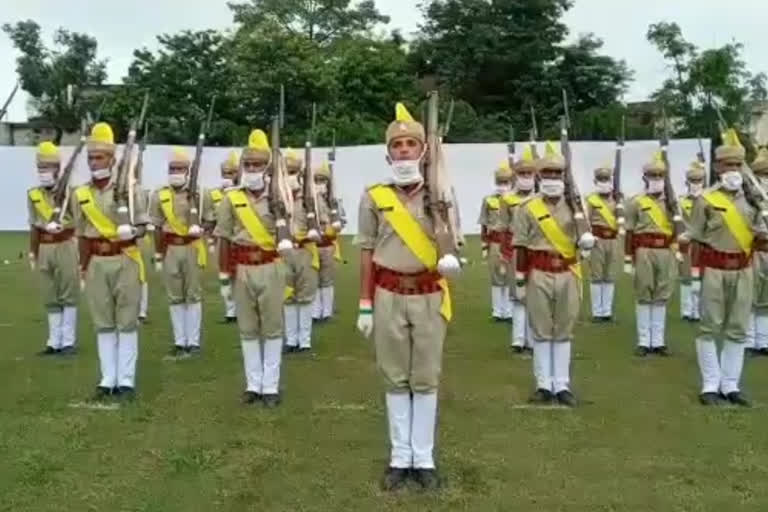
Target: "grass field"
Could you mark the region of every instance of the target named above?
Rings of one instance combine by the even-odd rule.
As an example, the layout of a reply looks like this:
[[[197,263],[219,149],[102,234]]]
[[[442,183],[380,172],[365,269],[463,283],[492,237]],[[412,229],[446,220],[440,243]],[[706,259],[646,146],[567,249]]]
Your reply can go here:
[[[241,406],[242,366],[236,328],[217,324],[222,313],[213,272],[206,283],[204,357],[176,363],[162,360],[171,343],[165,296],[156,275],[151,276],[151,324],[142,328],[137,402],[118,411],[93,411],[69,406],[91,395],[99,374],[95,343],[86,309],[80,309],[80,354],[71,360],[36,358],[47,334],[35,278],[19,255],[27,244],[24,234],[0,235],[0,260],[10,259],[0,270],[0,511],[313,511],[370,510],[659,511],[768,510],[768,407],[768,360],[748,359],[743,386],[758,406],[751,410],[705,410],[697,404],[698,374],[693,353],[693,328],[677,319],[677,301],[670,311],[668,338],[674,358],[633,358],[634,320],[629,282],[620,284],[617,324],[578,326],[572,384],[578,397],[590,402],[576,410],[540,410],[523,407],[533,387],[530,360],[512,358],[508,350],[507,326],[489,322],[486,268],[480,264],[469,266],[455,290],[456,318],[446,343],[441,398],[438,461],[447,484],[438,494],[423,494],[414,489],[392,495],[382,493],[377,484],[389,458],[382,390],[374,366],[372,345],[356,335],[357,277],[356,255],[348,250],[351,260],[338,276],[338,316],[316,330],[314,356],[288,358],[283,368],[284,405],[276,411]]]

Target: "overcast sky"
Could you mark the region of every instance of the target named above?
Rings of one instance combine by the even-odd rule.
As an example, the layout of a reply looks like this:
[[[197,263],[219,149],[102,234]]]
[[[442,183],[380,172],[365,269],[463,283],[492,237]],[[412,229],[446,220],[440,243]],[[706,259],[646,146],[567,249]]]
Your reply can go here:
[[[625,59],[637,74],[626,100],[645,99],[661,82],[668,71],[659,55],[644,39],[648,24],[662,20],[679,22],[686,38],[702,48],[720,45],[735,39],[745,44],[744,55],[751,70],[768,72],[768,2],[761,0],[576,0],[574,8],[567,14],[566,21],[574,38],[578,33],[593,32],[605,41],[604,52],[612,56]],[[86,0],[2,0],[0,24],[34,18],[42,27],[47,42],[57,27],[88,33],[98,39],[100,56],[108,59],[109,80],[117,83],[125,73],[134,49],[143,46],[154,47],[156,35],[185,29],[226,28],[231,26],[231,16],[224,0],[133,0],[127,3]],[[416,7],[421,0],[376,0],[378,8],[392,17],[390,28],[400,27],[407,34],[416,30],[420,17]],[[15,81],[15,52],[5,34],[0,34],[0,97],[4,98],[11,90]],[[26,97],[20,93],[10,110],[10,120],[26,120]]]

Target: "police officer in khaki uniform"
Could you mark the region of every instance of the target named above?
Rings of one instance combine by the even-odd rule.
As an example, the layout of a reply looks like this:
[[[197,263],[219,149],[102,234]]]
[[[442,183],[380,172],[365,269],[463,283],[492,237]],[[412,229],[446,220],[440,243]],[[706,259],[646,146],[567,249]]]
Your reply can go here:
[[[459,261],[452,255],[444,256],[434,265],[434,227],[426,209],[428,199],[420,166],[426,150],[425,129],[413,119],[402,104],[398,104],[396,121],[391,123],[386,132],[388,159],[392,166],[393,183],[373,186],[363,193],[359,208],[359,226],[357,239],[361,249],[361,291],[357,328],[367,337],[373,334],[378,366],[387,388],[386,399],[391,447],[390,463],[385,473],[383,487],[392,490],[402,487],[410,475],[424,488],[433,489],[440,486],[433,455],[437,407],[437,390],[441,369],[442,350],[447,324],[451,316],[447,284],[442,276],[459,274]],[[420,246],[431,254],[414,252]]]
[[[266,173],[271,161],[271,153],[265,132],[256,129],[249,137],[248,146],[242,151],[240,167],[242,187],[228,191],[218,208],[215,235],[219,240],[220,281],[227,294],[233,293],[242,348],[246,381],[246,389],[243,399],[247,405],[262,401],[267,408],[277,407],[281,400],[279,388],[283,343],[283,307],[285,287],[285,271],[275,243],[276,221],[269,204]],[[227,290],[230,285],[234,278],[234,292]],[[293,247],[289,243],[288,252]]]
[[[482,253],[487,262],[490,275],[491,291],[492,318],[497,321],[503,321],[512,318],[512,308],[509,298],[507,263],[501,251],[508,233],[504,224],[505,197],[510,194],[513,174],[508,162],[505,159],[504,165],[499,166],[494,174],[495,184],[495,189],[494,193],[483,198],[480,215],[478,221],[481,227]]]
[[[753,246],[753,266],[755,283],[753,309],[747,331],[747,350],[754,355],[768,356],[768,243],[762,240],[755,240]],[[759,151],[751,167],[755,175],[758,179],[764,190],[768,190],[768,149],[764,148]]]
[[[320,322],[329,320],[333,316],[335,296],[335,277],[338,236],[342,228],[341,222],[332,222],[331,215],[330,192],[329,188],[330,170],[326,161],[320,168],[315,170],[315,180],[316,184],[318,217],[322,238],[317,244],[319,251],[320,264],[318,289],[313,306],[313,319]]]
[[[700,321],[699,307],[700,295],[700,280],[690,280],[691,256],[690,252],[686,251],[683,255],[683,260],[680,264],[680,294],[681,316],[684,321]],[[686,180],[687,194],[680,199],[680,205],[684,223],[689,224],[694,202],[700,196],[704,189],[705,171],[704,167],[699,161],[694,161],[686,173]]]
[[[319,231],[309,229],[303,194],[303,180],[306,175],[302,173],[302,160],[295,151],[288,150],[285,155],[288,177],[288,183],[293,195],[293,226],[295,247],[284,258],[287,275],[286,303],[284,307],[286,346],[286,352],[309,352],[311,348],[313,302],[317,292],[319,256],[316,244],[321,238]]]
[[[190,196],[187,186],[191,162],[189,157],[183,149],[175,147],[170,158],[168,170],[168,186],[161,187],[153,193],[150,203],[150,219],[155,228],[155,269],[163,274],[169,306],[174,342],[171,352],[172,357],[199,354],[200,348],[202,313],[202,295],[201,276],[207,262],[207,248],[201,236],[205,233],[196,219],[190,219]],[[201,217],[207,217],[204,211]]]
[[[29,256],[31,268],[39,270],[44,302],[48,318],[48,338],[46,346],[40,355],[71,354],[75,353],[77,317],[77,305],[79,293],[78,256],[70,205],[64,205],[67,210],[59,223],[60,210],[56,207],[53,192],[60,173],[60,159],[59,150],[52,142],[44,142],[39,145],[36,157],[38,186],[28,190],[28,206],[30,230],[30,249]]]
[[[589,250],[594,246],[594,236],[585,232],[580,240],[577,235],[574,213],[566,201],[564,176],[565,160],[557,151],[552,143],[547,143],[545,156],[538,161],[540,193],[520,205],[515,220],[514,235],[516,274],[516,296],[525,299],[534,341],[533,366],[537,389],[531,399],[532,403],[549,404],[554,400],[567,407],[576,407],[577,401],[570,388],[571,347],[581,302],[581,270],[577,257],[578,249]]]
[[[207,233],[211,235],[209,242],[209,253],[216,253],[216,239],[212,236],[216,223],[216,211],[226,192],[237,184],[239,169],[239,157],[236,151],[231,151],[226,159],[221,165],[221,179],[220,186],[205,191],[203,200],[204,222],[204,227]],[[232,295],[226,295],[227,288],[220,286],[220,293],[225,306],[225,312],[223,320],[219,323],[228,324],[234,324],[236,320],[235,304]],[[231,286],[229,289],[231,293]]]
[[[671,248],[673,241],[673,227],[671,221],[674,212],[668,212],[664,196],[664,176],[668,169],[658,152],[650,162],[644,166],[643,171],[646,192],[631,199],[626,206],[626,229],[624,271],[629,274],[634,274],[634,283],[636,304],[637,342],[636,354],[642,358],[652,352],[663,356],[667,354],[665,339],[666,315],[666,305],[672,293],[672,282],[676,261],[674,254]]]
[[[597,240],[594,248],[590,253],[589,265],[591,286],[590,286],[593,322],[608,322],[612,320],[615,287],[615,283],[622,259],[619,238],[619,222],[617,216],[617,204],[613,192],[613,170],[606,166],[595,169],[594,174],[595,192],[587,197],[587,213],[593,233]]]
[[[146,225],[149,221],[140,193],[134,193],[135,217],[132,225],[119,222],[129,214],[116,204],[112,170],[115,164],[115,143],[111,127],[105,123],[96,123],[87,144],[88,162],[91,173],[91,182],[76,189],[73,197],[76,231],[79,241],[81,276],[85,283],[85,289],[93,324],[97,332],[97,342],[101,371],[101,380],[97,388],[96,400],[116,395],[129,400],[134,397],[136,365],[138,354],[138,318],[142,281],[146,279],[143,259],[135,241],[144,235]]]
[[[741,171],[745,157],[745,151],[734,131],[729,129],[724,138],[724,144],[715,150],[715,169],[719,178],[718,184],[704,192],[694,205],[687,237],[692,243],[694,278],[701,277],[701,320],[696,341],[696,351],[702,382],[700,400],[703,405],[720,405],[724,399],[733,404],[746,407],[751,404],[741,393],[739,383],[743,367],[745,340],[754,290],[754,273],[750,260],[754,241],[768,239],[768,231],[756,198],[748,198],[743,189],[743,175]],[[720,335],[725,336],[719,359],[715,338]]]
[[[513,323],[511,333],[511,346],[514,353],[533,352],[533,340],[527,313],[525,297],[517,297],[515,290],[516,284],[514,262],[514,221],[521,204],[535,194],[537,163],[534,157],[532,145],[526,145],[519,161],[515,164],[514,179],[515,186],[513,194],[507,196],[505,218],[508,232],[505,247],[503,251],[510,263],[510,270],[508,274],[509,294],[513,315]]]

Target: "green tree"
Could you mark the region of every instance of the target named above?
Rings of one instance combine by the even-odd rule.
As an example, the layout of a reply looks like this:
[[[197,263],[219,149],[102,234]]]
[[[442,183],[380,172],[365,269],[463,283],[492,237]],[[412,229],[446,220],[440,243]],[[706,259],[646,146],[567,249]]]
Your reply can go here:
[[[17,59],[17,71],[22,87],[31,97],[31,105],[39,115],[52,123],[57,131],[56,142],[58,143],[64,131],[76,131],[88,111],[93,111],[98,100],[93,98],[93,91],[104,83],[106,76],[106,61],[97,59],[97,41],[88,35],[69,31],[61,28],[55,32],[53,40],[54,46],[50,49],[42,42],[40,26],[31,19],[13,24],[4,24],[2,28],[21,55]]]

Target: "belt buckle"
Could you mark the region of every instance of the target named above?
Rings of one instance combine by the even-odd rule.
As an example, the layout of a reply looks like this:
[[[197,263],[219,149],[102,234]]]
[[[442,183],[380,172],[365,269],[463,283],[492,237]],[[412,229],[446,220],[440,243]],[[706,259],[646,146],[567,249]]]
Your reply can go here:
[[[46,242],[44,243],[49,243],[54,241],[54,238],[52,234],[48,233],[44,233],[41,237],[41,241]]]
[[[400,287],[405,290],[415,290],[416,286],[416,278],[412,276],[401,276],[400,281]]]
[[[551,264],[551,267],[556,270],[560,270],[563,266],[563,262],[561,258],[556,257],[552,257],[550,260]]]
[[[653,247],[658,248],[663,248],[664,246],[664,240],[660,238],[654,238],[652,243]]]
[[[738,259],[739,258],[727,258],[725,261],[725,267],[730,270],[738,269],[740,267],[740,263]]]
[[[97,250],[101,253],[103,254],[111,252],[112,246],[111,242],[106,242],[102,241],[97,244]]]
[[[252,263],[257,263],[257,264],[262,262],[262,255],[261,251],[251,251],[249,255],[249,261]]]

